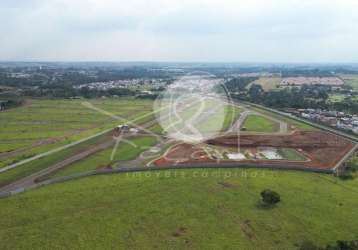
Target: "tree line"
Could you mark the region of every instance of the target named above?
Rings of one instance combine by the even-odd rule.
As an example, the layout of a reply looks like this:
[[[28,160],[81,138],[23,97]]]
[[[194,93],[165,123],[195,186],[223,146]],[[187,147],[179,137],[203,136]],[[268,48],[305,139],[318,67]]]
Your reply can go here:
[[[241,77],[239,78],[231,79],[225,83],[225,87],[227,88],[234,99],[242,100],[255,103],[274,108],[282,109],[287,108],[302,108],[327,109],[347,112],[350,113],[358,113],[358,103],[349,88],[344,88],[338,92],[347,96],[342,101],[336,102],[329,102],[329,95],[338,91],[333,90],[331,86],[319,85],[304,85],[300,87],[290,87],[265,91],[261,85],[253,83],[257,78],[249,77]]]

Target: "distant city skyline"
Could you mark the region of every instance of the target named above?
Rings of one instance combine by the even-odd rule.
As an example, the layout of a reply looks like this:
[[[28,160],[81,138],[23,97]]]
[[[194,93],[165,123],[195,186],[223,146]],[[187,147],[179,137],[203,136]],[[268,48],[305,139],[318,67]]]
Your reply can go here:
[[[65,0],[21,0],[17,1],[3,0],[0,4],[0,31],[2,35],[0,39],[0,61],[136,61],[171,62],[235,62],[274,63],[358,63],[358,1],[354,0],[339,1],[335,0],[269,0],[265,1],[227,0],[155,0],[151,1],[139,0],[128,1],[118,0],[79,0],[75,1]]]

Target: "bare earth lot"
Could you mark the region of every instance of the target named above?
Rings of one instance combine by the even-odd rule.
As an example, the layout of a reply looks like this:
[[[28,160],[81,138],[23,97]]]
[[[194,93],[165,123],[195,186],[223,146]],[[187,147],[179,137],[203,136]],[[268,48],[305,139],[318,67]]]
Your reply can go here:
[[[206,141],[206,144],[216,146],[223,148],[240,148],[240,151],[254,151],[260,147],[289,148],[295,149],[305,155],[309,160],[305,161],[269,160],[265,159],[245,160],[235,161],[224,159],[216,159],[206,152],[203,145],[192,145],[183,143],[175,146],[170,150],[161,158],[154,162],[155,165],[160,166],[171,164],[179,164],[204,163],[214,163],[219,161],[223,163],[255,163],[259,166],[262,164],[271,164],[288,167],[293,166],[300,166],[315,169],[332,169],[339,162],[341,158],[353,148],[354,144],[347,140],[335,135],[326,132],[318,131],[297,131],[290,135],[240,135],[239,138],[236,136],[226,136]]]

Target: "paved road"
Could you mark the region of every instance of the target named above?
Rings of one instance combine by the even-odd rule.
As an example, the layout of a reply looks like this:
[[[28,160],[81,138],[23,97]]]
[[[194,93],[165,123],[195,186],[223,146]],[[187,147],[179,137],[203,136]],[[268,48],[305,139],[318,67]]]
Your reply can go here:
[[[338,170],[342,165],[343,164],[348,160],[349,160],[352,155],[353,157],[353,155],[358,149],[358,144],[356,144],[341,160],[337,163],[333,169],[333,170],[337,172]]]
[[[42,140],[39,140],[28,146],[14,150],[13,151],[0,153],[0,159],[5,158],[6,158],[18,155],[18,154],[23,153],[32,149],[36,147],[37,147],[54,143],[57,140],[53,139],[46,139]]]
[[[358,142],[358,136],[351,135],[343,132],[339,130],[312,122],[308,120],[303,119],[284,112],[279,111],[274,109],[268,108],[261,105],[250,103],[246,104],[249,105],[260,108],[264,110],[266,110],[270,112],[275,113],[288,118],[294,120],[307,124],[311,125],[312,126],[335,134],[346,138],[356,143]]]
[[[115,141],[114,140],[110,140],[96,146],[78,154],[72,156],[47,168],[26,177],[12,183],[2,188],[0,188],[0,192],[8,192],[19,189],[28,187],[34,185],[36,180],[41,177],[51,174],[53,172],[73,163],[89,156],[90,155],[114,145]]]
[[[341,165],[349,159],[358,149],[358,137],[351,135],[335,129],[306,120],[277,110],[265,107],[260,105],[249,103],[249,105],[256,106],[263,109],[280,115],[301,122],[326,131],[345,138],[350,140],[351,142],[355,144],[355,146],[337,163],[333,169],[335,171],[337,171]]]
[[[0,168],[0,173],[2,173],[9,170],[20,166],[35,160],[48,156],[61,151],[77,145],[84,142],[100,136],[105,134],[113,130],[113,128],[112,128],[105,130],[96,134],[66,145],[34,156],[18,162],[7,166],[2,168]],[[104,114],[107,114],[115,120],[123,121],[123,122],[132,124],[137,127],[145,131],[154,135],[155,134],[150,131],[146,130],[143,126],[136,126],[135,121],[146,116],[148,116],[156,112],[151,112],[141,117],[137,118],[132,121],[128,121],[127,118],[126,118],[116,115],[111,114],[107,112]],[[101,112],[101,110],[97,108],[95,110]],[[92,107],[87,106],[90,108]]]
[[[278,124],[279,124],[279,131],[275,133],[285,134],[288,133],[288,124],[285,122],[270,116],[254,111],[248,110],[245,108],[244,112],[241,113],[239,118],[229,130],[228,132],[236,132],[240,131],[243,124],[249,115],[258,115],[266,118]],[[242,131],[239,133],[247,133]],[[244,107],[238,106],[236,106],[242,108]],[[270,133],[270,134],[274,134],[274,133]]]
[[[241,130],[242,125],[246,119],[247,117],[251,112],[252,111],[246,110],[245,111],[241,113],[239,118],[237,119],[233,125],[228,131],[229,132],[240,132]]]
[[[115,144],[115,140],[111,140],[103,143],[93,148],[81,153],[74,155],[69,158],[40,171],[14,182],[4,187],[0,188],[0,192],[4,192],[27,188],[31,186],[35,185],[35,180],[42,177],[47,175],[72,163],[76,161],[80,160],[96,152],[107,148]],[[89,137],[83,139],[53,150],[35,156],[27,159],[23,161],[8,166],[0,169],[0,173],[20,166],[24,164],[44,157],[74,146],[86,141],[104,134],[108,133],[113,130],[113,128],[106,130]],[[147,129],[152,126],[157,122],[156,119],[147,122],[142,125],[136,125],[135,121],[144,117],[139,117],[131,121],[128,121],[124,118],[99,109],[95,107],[87,106],[90,108],[96,109],[96,110],[112,117],[113,119],[122,120],[131,125],[147,133],[161,138],[161,136],[154,133]],[[161,110],[157,110],[145,115],[146,116]],[[129,134],[124,137],[130,136]],[[162,142],[162,139],[159,141]]]
[[[34,181],[39,178],[43,176],[47,175],[74,162],[82,159],[98,151],[109,147],[114,144],[114,140],[110,140],[84,152],[75,155],[67,159],[57,163],[45,169],[24,178],[0,189],[0,192],[14,191],[30,187],[36,185]],[[108,129],[97,134],[81,140],[56,149],[50,151],[25,160],[21,162],[8,166],[4,168],[0,169],[0,173],[10,169],[21,165],[26,163],[52,154],[73,146],[88,140],[104,134],[109,132],[113,129]],[[242,124],[249,114],[256,114],[261,115],[280,124],[280,129],[279,133],[287,133],[287,123],[261,113],[245,110],[241,115],[238,120],[231,129],[235,129],[240,128]],[[157,120],[152,120],[147,122],[142,126],[139,127],[145,131],[147,130],[145,129],[155,124]],[[348,158],[350,154],[348,154],[338,163],[341,164]],[[125,121],[127,119],[116,116],[117,119],[122,119]],[[210,116],[204,116],[204,120]],[[163,140],[161,143],[165,142],[167,140]],[[357,149],[358,145],[354,148]],[[354,152],[353,149],[350,153]]]
[[[66,145],[49,151],[44,153],[39,154],[35,156],[28,158],[24,160],[7,166],[0,169],[0,173],[4,172],[9,170],[20,166],[30,162],[53,154],[66,149],[74,146],[94,138],[105,134],[113,130],[112,128],[111,128],[91,136],[72,143]]]

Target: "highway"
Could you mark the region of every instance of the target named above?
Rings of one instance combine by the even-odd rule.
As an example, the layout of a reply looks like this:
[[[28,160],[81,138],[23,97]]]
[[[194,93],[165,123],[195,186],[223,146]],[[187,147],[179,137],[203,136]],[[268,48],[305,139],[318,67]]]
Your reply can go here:
[[[244,101],[245,104],[260,108],[280,115],[297,121],[305,123],[317,128],[327,131],[346,138],[354,142],[354,143],[358,143],[358,137],[353,135],[348,134],[339,130],[326,126],[312,122],[308,120],[297,117],[290,114],[266,107],[261,105],[245,102]]]

